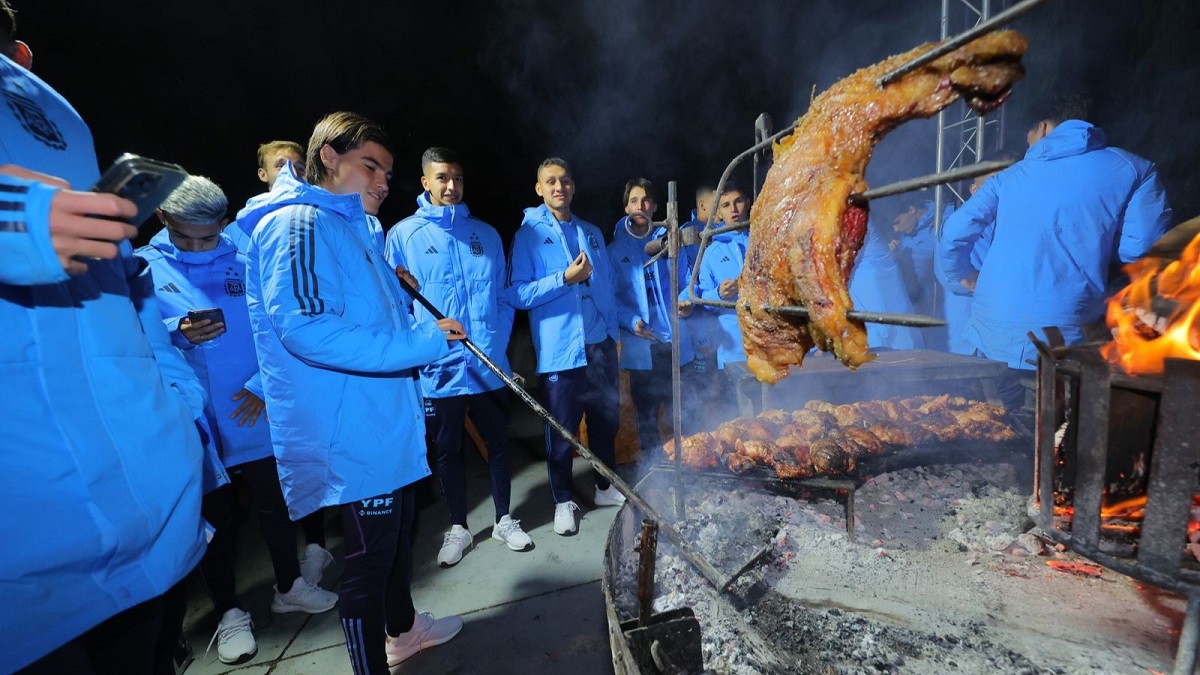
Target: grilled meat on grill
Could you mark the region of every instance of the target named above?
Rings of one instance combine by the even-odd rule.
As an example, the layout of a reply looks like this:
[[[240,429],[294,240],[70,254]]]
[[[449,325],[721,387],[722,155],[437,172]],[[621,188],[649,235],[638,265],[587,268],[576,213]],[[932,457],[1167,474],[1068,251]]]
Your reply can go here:
[[[779,410],[768,411],[753,419],[740,418],[724,423],[715,432],[698,434],[683,439],[683,462],[690,467],[710,468],[723,464],[735,474],[770,469],[780,478],[787,479],[853,473],[860,462],[887,454],[891,450],[922,445],[929,442],[950,443],[964,441],[1006,442],[1016,438],[1016,433],[1005,421],[1005,409],[1001,406],[950,396],[919,396],[838,405],[820,401],[810,401],[803,409],[790,412]],[[672,442],[663,446],[669,458],[674,459]]]
[[[845,316],[852,307],[847,285],[854,259],[866,235],[867,215],[865,206],[848,204],[849,195],[867,188],[863,175],[876,143],[895,127],[910,119],[931,116],[962,97],[974,108],[987,111],[1000,103],[1024,72],[1019,62],[1027,47],[1027,39],[1011,30],[989,33],[879,89],[874,82],[883,74],[933,48],[926,44],[850,75],[816,98],[791,135],[774,146],[775,159],[752,210],[750,240],[739,284],[739,320],[749,369],[763,382],[776,382],[815,345],[853,368],[871,360],[864,325]],[[795,305],[807,307],[808,318],[767,313],[761,307]]]

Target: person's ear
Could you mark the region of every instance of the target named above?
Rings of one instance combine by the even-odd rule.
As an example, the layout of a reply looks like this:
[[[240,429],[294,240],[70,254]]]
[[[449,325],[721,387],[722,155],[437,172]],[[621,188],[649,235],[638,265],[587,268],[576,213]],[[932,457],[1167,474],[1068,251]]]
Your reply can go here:
[[[260,181],[266,183],[268,182],[267,170],[261,167],[257,169],[257,175]]]
[[[540,182],[535,182],[535,191],[538,196],[544,198],[543,191]]]
[[[429,185],[429,181],[423,174],[420,179],[423,190],[428,191],[430,190]]]
[[[230,218],[227,217],[222,220],[222,224],[221,225],[223,229],[226,226],[231,222]]]
[[[164,227],[168,224],[164,213],[161,208],[155,208],[155,214],[158,219]]]
[[[31,70],[33,57],[31,49],[27,43],[19,40],[15,40],[9,50],[8,56],[16,63],[27,70]]]
[[[336,168],[338,162],[339,156],[335,149],[330,144],[326,144],[321,147],[319,154],[321,160],[324,167],[332,171]]]

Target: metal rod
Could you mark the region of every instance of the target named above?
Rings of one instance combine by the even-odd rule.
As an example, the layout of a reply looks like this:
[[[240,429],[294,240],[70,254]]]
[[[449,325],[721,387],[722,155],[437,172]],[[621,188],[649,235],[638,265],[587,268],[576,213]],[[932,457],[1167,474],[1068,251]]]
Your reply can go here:
[[[1174,675],[1192,675],[1195,670],[1197,643],[1200,638],[1200,596],[1194,595],[1189,595],[1185,618],[1180,635],[1173,671]]]
[[[675,465],[677,470],[682,467],[682,421],[681,354],[678,298],[680,293],[678,272],[679,264],[680,238],[678,212],[677,185],[675,181],[669,181],[668,186],[667,219],[667,246],[669,282],[671,297],[671,374],[672,404],[671,408],[672,434],[675,450]],[[673,503],[676,520],[682,520],[684,499],[682,481],[677,478],[681,473],[677,471]],[[648,453],[650,449],[642,449]]]
[[[967,179],[1000,171],[1012,165],[1014,160],[997,160],[995,161],[981,162],[968,166],[905,180],[850,195],[848,200],[852,202],[859,202],[886,197],[913,191],[928,187]]]
[[[645,628],[649,623],[652,613],[655,584],[655,573],[658,529],[658,523],[649,517],[642,520],[642,535],[639,550],[638,592],[638,627]]]
[[[621,492],[630,502],[646,516],[658,521],[662,530],[681,556],[723,593],[725,589],[721,584],[726,582],[717,570],[706,560],[694,551],[677,529],[667,523],[663,516],[647,502],[607,465],[601,461],[527,391],[467,337],[459,342],[473,354],[546,423],[568,442],[579,455],[589,462],[595,470]],[[447,317],[416,289],[402,278],[398,278],[401,286],[437,320]]]
[[[945,320],[919,315],[890,313],[856,310],[851,310],[845,313],[848,319],[862,322],[922,328],[946,326]],[[808,316],[809,312],[807,308],[800,306],[770,306],[764,305],[758,309],[762,312],[787,316]],[[696,299],[691,301],[693,304],[731,309],[743,308],[749,310],[751,305],[745,304],[740,305],[735,301]]]
[[[919,68],[989,32],[1009,23],[1047,1],[1045,0],[1026,0],[960,34],[941,43],[929,51],[881,76],[876,82],[877,87],[882,88],[910,72]]]

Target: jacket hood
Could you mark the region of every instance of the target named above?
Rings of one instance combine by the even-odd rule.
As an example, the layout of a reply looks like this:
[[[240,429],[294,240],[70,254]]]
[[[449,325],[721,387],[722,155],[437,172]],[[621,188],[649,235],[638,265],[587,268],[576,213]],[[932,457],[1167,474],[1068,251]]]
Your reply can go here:
[[[323,188],[311,185],[296,177],[289,162],[287,169],[280,172],[271,191],[252,197],[238,214],[237,223],[246,234],[250,235],[262,219],[272,212],[288,205],[299,204],[313,205],[330,210],[351,221],[360,215],[365,215],[360,196],[356,193],[343,195],[331,193]]]
[[[1050,160],[1082,154],[1107,147],[1106,136],[1102,130],[1085,121],[1072,119],[1064,121],[1027,151],[1025,159]]]
[[[166,258],[172,259],[184,264],[206,264],[217,258],[231,253],[237,250],[233,240],[227,235],[221,232],[216,248],[207,251],[195,252],[181,251],[171,242],[167,228],[164,228],[153,236],[148,245],[158,251]]]
[[[434,206],[430,200],[428,190],[419,195],[416,199],[418,207],[415,215],[435,223],[444,229],[450,229],[456,224],[466,221],[470,216],[469,210],[465,203],[461,203],[451,206]]]
[[[543,204],[537,207],[525,208],[522,225],[528,224],[532,226],[540,224],[545,225],[557,224],[557,219],[547,205]]]

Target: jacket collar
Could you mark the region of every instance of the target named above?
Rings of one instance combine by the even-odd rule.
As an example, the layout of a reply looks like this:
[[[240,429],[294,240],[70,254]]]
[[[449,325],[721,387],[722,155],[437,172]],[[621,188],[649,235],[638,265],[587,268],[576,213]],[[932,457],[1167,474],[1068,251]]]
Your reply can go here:
[[[1090,151],[1107,147],[1106,136],[1102,130],[1085,121],[1072,119],[1064,121],[1027,151],[1024,159],[1050,160],[1083,154]]]
[[[197,252],[181,251],[170,240],[168,231],[165,227],[154,235],[148,244],[159,252],[166,258],[174,260],[184,264],[205,264],[220,257],[237,251],[234,241],[227,235],[221,232],[216,248],[207,251]]]
[[[434,206],[430,200],[428,190],[420,195],[416,199],[418,207],[416,215],[435,223],[444,230],[452,229],[455,225],[466,221],[470,215],[469,209],[464,202],[451,206]]]
[[[247,235],[251,234],[257,225],[266,215],[285,206],[296,204],[312,205],[323,209],[332,211],[343,218],[352,222],[365,221],[366,215],[362,205],[361,198],[357,193],[340,195],[332,193],[323,188],[308,184],[296,176],[289,163],[286,170],[280,172],[271,191],[252,197],[238,214],[237,221]]]

